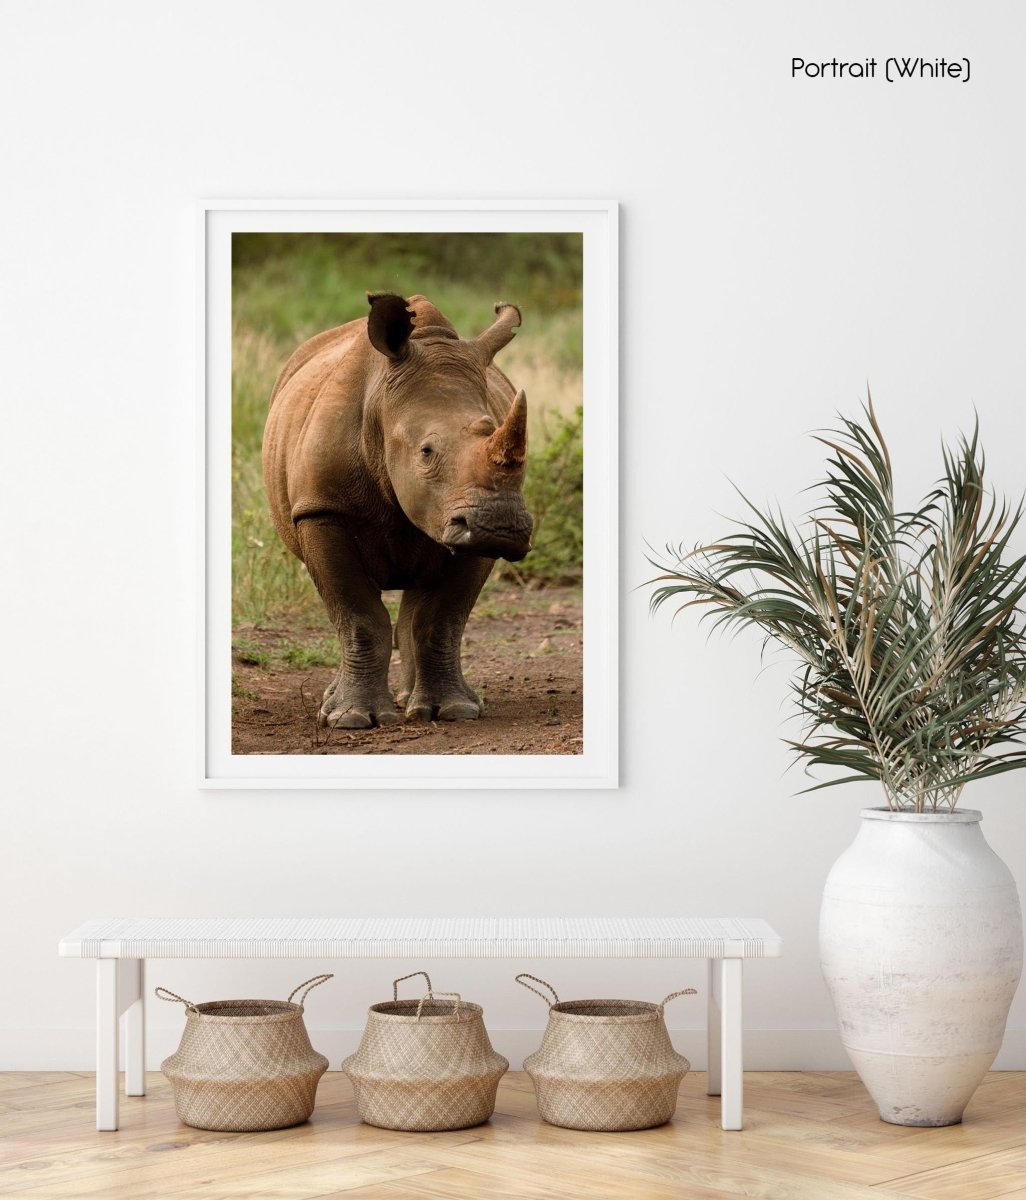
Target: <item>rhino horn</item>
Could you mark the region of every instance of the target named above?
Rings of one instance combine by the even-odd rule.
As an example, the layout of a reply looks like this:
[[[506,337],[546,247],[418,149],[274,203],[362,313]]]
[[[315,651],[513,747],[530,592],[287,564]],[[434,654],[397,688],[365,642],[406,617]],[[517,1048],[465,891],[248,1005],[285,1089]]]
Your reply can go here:
[[[516,330],[522,323],[520,310],[514,305],[498,301],[495,306],[497,318],[493,324],[475,339],[477,346],[480,348],[485,365],[489,364],[497,352],[506,346],[512,339]]]
[[[527,405],[525,392],[521,389],[517,393],[513,403],[502,425],[487,440],[487,452],[491,461],[498,466],[509,468],[521,467],[526,459],[527,441]]]

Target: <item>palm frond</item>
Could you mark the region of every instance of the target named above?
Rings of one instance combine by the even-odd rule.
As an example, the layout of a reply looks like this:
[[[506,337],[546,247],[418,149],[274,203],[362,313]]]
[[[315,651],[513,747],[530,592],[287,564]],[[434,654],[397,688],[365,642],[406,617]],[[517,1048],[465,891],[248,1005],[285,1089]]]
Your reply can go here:
[[[649,559],[661,573],[653,580],[652,611],[674,601],[680,609],[702,605],[714,628],[755,626],[798,656],[792,691],[804,729],[801,740],[788,742],[800,762],[849,772],[813,785],[809,792],[855,779],[878,779],[891,807],[919,811],[955,806],[964,784],[1026,766],[1026,748],[995,755],[994,748],[1022,744],[1026,731],[1026,555],[1013,555],[1010,548],[1025,511],[988,492],[977,421],[970,436],[944,448],[942,477],[916,509],[896,509],[892,460],[870,400],[861,421],[840,416],[837,428],[815,435],[828,451],[825,477],[813,486],[820,498],[801,527],[789,521],[780,509],[761,509],[739,491],[747,513],[724,538],[689,550],[666,548],[666,559]]]

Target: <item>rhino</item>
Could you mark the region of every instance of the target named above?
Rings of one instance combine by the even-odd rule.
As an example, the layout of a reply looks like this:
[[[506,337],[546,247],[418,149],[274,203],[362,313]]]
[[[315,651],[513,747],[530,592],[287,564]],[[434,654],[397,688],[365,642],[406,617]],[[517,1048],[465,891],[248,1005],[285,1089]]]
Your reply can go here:
[[[483,703],[462,675],[461,645],[467,619],[497,558],[520,561],[530,550],[533,523],[523,496],[527,442],[527,400],[492,362],[521,324],[521,311],[513,304],[497,303],[495,323],[473,339],[461,339],[450,321],[425,297],[368,292],[369,314],[306,340],[289,358],[273,387],[263,440],[263,471],[271,515],[284,545],[304,563],[342,643],[340,667],[324,693],[317,720],[321,726],[361,729],[397,723],[403,709],[407,719],[477,719]],[[395,699],[389,690],[388,673],[393,643],[401,653],[401,687]],[[394,588],[403,591],[395,632],[380,593]]]

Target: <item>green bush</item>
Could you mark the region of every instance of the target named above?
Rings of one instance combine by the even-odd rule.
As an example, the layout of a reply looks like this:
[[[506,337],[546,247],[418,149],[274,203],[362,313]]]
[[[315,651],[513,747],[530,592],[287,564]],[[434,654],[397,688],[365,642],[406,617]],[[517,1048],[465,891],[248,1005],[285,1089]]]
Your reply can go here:
[[[499,575],[549,585],[575,583],[581,581],[583,558],[583,499],[584,477],[583,439],[583,409],[578,405],[572,415],[548,414],[543,418],[545,435],[537,449],[530,447],[524,489],[525,502],[534,519],[533,548],[527,557],[518,564],[499,563]]]

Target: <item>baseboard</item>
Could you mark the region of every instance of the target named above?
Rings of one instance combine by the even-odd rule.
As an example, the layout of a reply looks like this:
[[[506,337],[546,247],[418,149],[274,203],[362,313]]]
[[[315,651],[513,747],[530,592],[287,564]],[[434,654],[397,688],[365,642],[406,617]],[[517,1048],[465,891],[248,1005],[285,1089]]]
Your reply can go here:
[[[836,1030],[777,1030],[746,1030],[744,1049],[745,1068],[751,1070],[851,1070],[851,1066]],[[91,1028],[53,1030],[35,1029],[0,1029],[0,1070],[93,1071],[95,1059],[95,1031]],[[519,1069],[525,1057],[540,1045],[541,1029],[490,1029],[490,1036],[496,1050],[509,1058],[512,1069]],[[360,1039],[361,1030],[311,1029],[311,1039],[316,1048],[329,1058],[330,1069],[337,1070],[343,1058],[355,1051]],[[1009,1029],[993,1067],[997,1070],[1026,1070],[1026,1029]],[[151,1027],[147,1040],[147,1069],[158,1070],[162,1060],[177,1048],[181,1030]],[[696,1071],[707,1068],[704,1030],[670,1030],[676,1050],[688,1057]]]

